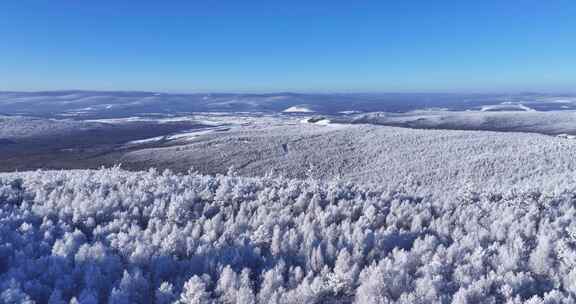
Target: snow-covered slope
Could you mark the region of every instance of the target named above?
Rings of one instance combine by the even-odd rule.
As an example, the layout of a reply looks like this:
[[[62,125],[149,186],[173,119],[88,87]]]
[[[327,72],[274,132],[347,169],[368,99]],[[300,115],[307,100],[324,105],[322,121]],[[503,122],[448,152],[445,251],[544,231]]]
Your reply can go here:
[[[469,186],[480,187],[484,189],[517,187],[521,189],[529,189],[534,186],[551,189],[576,185],[576,140],[528,133],[473,131],[427,130],[367,125],[320,125],[307,123],[301,124],[234,129],[227,132],[207,134],[196,138],[187,144],[173,147],[153,148],[128,152],[118,160],[125,165],[142,164],[185,170],[192,167],[204,173],[226,173],[231,166],[241,175],[254,176],[277,175],[293,178],[338,179],[379,185],[383,187],[404,187],[414,193],[450,196],[454,190]]]
[[[50,136],[58,135],[61,136],[65,136],[71,133],[84,130],[92,130],[104,127],[104,124],[60,119],[59,120],[16,116],[4,116],[0,115],[0,139],[11,139]]]
[[[484,111],[414,111],[405,113],[391,113],[379,112],[362,114],[351,116],[338,118],[337,121],[351,123],[374,124],[405,127],[429,129],[485,130],[511,132],[528,132],[555,135],[566,133],[567,134],[576,134],[576,111],[553,111],[545,112],[527,111],[523,112],[513,111],[496,111],[498,112]]]
[[[311,113],[316,112],[309,107],[311,106],[303,105],[295,105],[297,106],[292,106],[282,111],[285,113]]]

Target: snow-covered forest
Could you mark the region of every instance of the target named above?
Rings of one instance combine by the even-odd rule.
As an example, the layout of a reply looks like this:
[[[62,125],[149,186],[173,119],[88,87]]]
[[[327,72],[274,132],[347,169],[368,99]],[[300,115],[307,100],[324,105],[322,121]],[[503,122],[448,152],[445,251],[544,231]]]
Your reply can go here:
[[[205,174],[225,173],[233,166],[241,176],[266,176],[271,170],[276,175],[289,178],[311,178],[323,180],[339,179],[392,190],[403,189],[413,195],[434,195],[449,199],[454,192],[470,184],[497,191],[513,187],[527,191],[536,186],[541,190],[576,188],[576,140],[545,135],[515,132],[500,132],[449,130],[426,130],[370,125],[331,124],[325,126],[307,123],[283,123],[273,126],[241,127],[225,132],[210,133],[179,145],[164,147],[148,147],[128,151],[112,160],[130,166],[137,164],[179,170],[193,168]]]
[[[398,192],[389,192],[348,183],[335,183],[265,177],[205,176],[194,173],[178,174],[153,170],[133,172],[112,168],[92,171],[46,171],[0,174],[0,300],[4,303],[382,303],[574,303],[576,299],[576,198],[572,192],[506,191],[499,193],[463,189],[449,200],[441,200]]]
[[[376,1],[132,1],[0,0],[0,304],[576,304],[576,0],[550,1]]]

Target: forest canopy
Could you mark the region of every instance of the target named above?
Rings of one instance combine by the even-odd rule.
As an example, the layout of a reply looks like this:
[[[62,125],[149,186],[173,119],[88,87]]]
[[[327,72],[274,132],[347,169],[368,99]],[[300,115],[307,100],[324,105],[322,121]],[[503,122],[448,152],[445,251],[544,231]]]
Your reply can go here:
[[[6,303],[368,303],[574,303],[576,292],[576,250],[575,195],[569,192],[547,193],[535,191],[492,193],[464,189],[448,201],[363,187],[350,183],[323,182],[266,177],[206,176],[193,173],[181,174],[153,170],[133,172],[112,168],[98,170],[46,171],[0,174],[0,301]]]

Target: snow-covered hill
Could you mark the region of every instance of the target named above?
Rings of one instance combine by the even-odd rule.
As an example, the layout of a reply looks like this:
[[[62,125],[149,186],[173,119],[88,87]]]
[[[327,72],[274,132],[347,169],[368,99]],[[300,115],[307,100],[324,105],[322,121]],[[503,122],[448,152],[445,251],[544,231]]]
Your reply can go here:
[[[48,119],[17,116],[4,116],[0,115],[0,139],[17,139],[35,137],[60,136],[65,136],[78,131],[94,130],[99,129],[104,127],[104,125],[98,123],[78,121],[59,119]]]
[[[60,171],[0,174],[0,300],[8,303],[152,303],[316,303],[574,303],[576,292],[576,212],[573,192],[542,192],[535,188],[528,192],[477,192],[464,190],[453,193],[451,200],[438,200],[354,185],[283,179],[222,176],[212,177],[193,174],[179,175],[168,172],[126,172],[116,168],[96,171]]]
[[[269,174],[293,178],[336,179],[393,188],[402,187],[413,193],[451,196],[454,191],[469,186],[480,187],[484,189],[516,187],[520,189],[529,189],[535,185],[549,189],[561,187],[576,186],[576,140],[537,134],[501,132],[433,130],[425,130],[369,125],[358,125],[301,123],[295,124],[232,129],[226,132],[205,134],[178,146],[146,148],[127,152],[115,160],[127,166],[136,165],[165,167],[182,171],[192,167],[204,173],[226,173],[231,166],[242,176],[264,176]]]
[[[576,134],[576,111],[549,111],[545,112],[527,111],[523,112],[513,111],[413,111],[405,113],[390,113],[380,112],[360,114],[344,117],[339,117],[336,121],[349,123],[372,124],[427,129],[483,130],[509,132],[528,132],[552,135],[565,134]]]

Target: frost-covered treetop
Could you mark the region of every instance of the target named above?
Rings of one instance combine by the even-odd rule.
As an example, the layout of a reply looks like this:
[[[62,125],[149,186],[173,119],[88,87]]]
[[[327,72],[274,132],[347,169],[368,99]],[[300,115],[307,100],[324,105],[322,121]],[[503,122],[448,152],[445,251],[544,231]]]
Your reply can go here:
[[[351,184],[323,183],[275,178],[254,178],[173,173],[166,171],[129,172],[115,168],[92,171],[50,171],[0,175],[0,301],[6,303],[372,303],[574,303],[576,292],[576,211],[573,193],[558,193],[552,196],[535,191],[502,194],[467,190],[453,194],[453,199],[444,201],[416,197],[406,193],[381,191]]]

